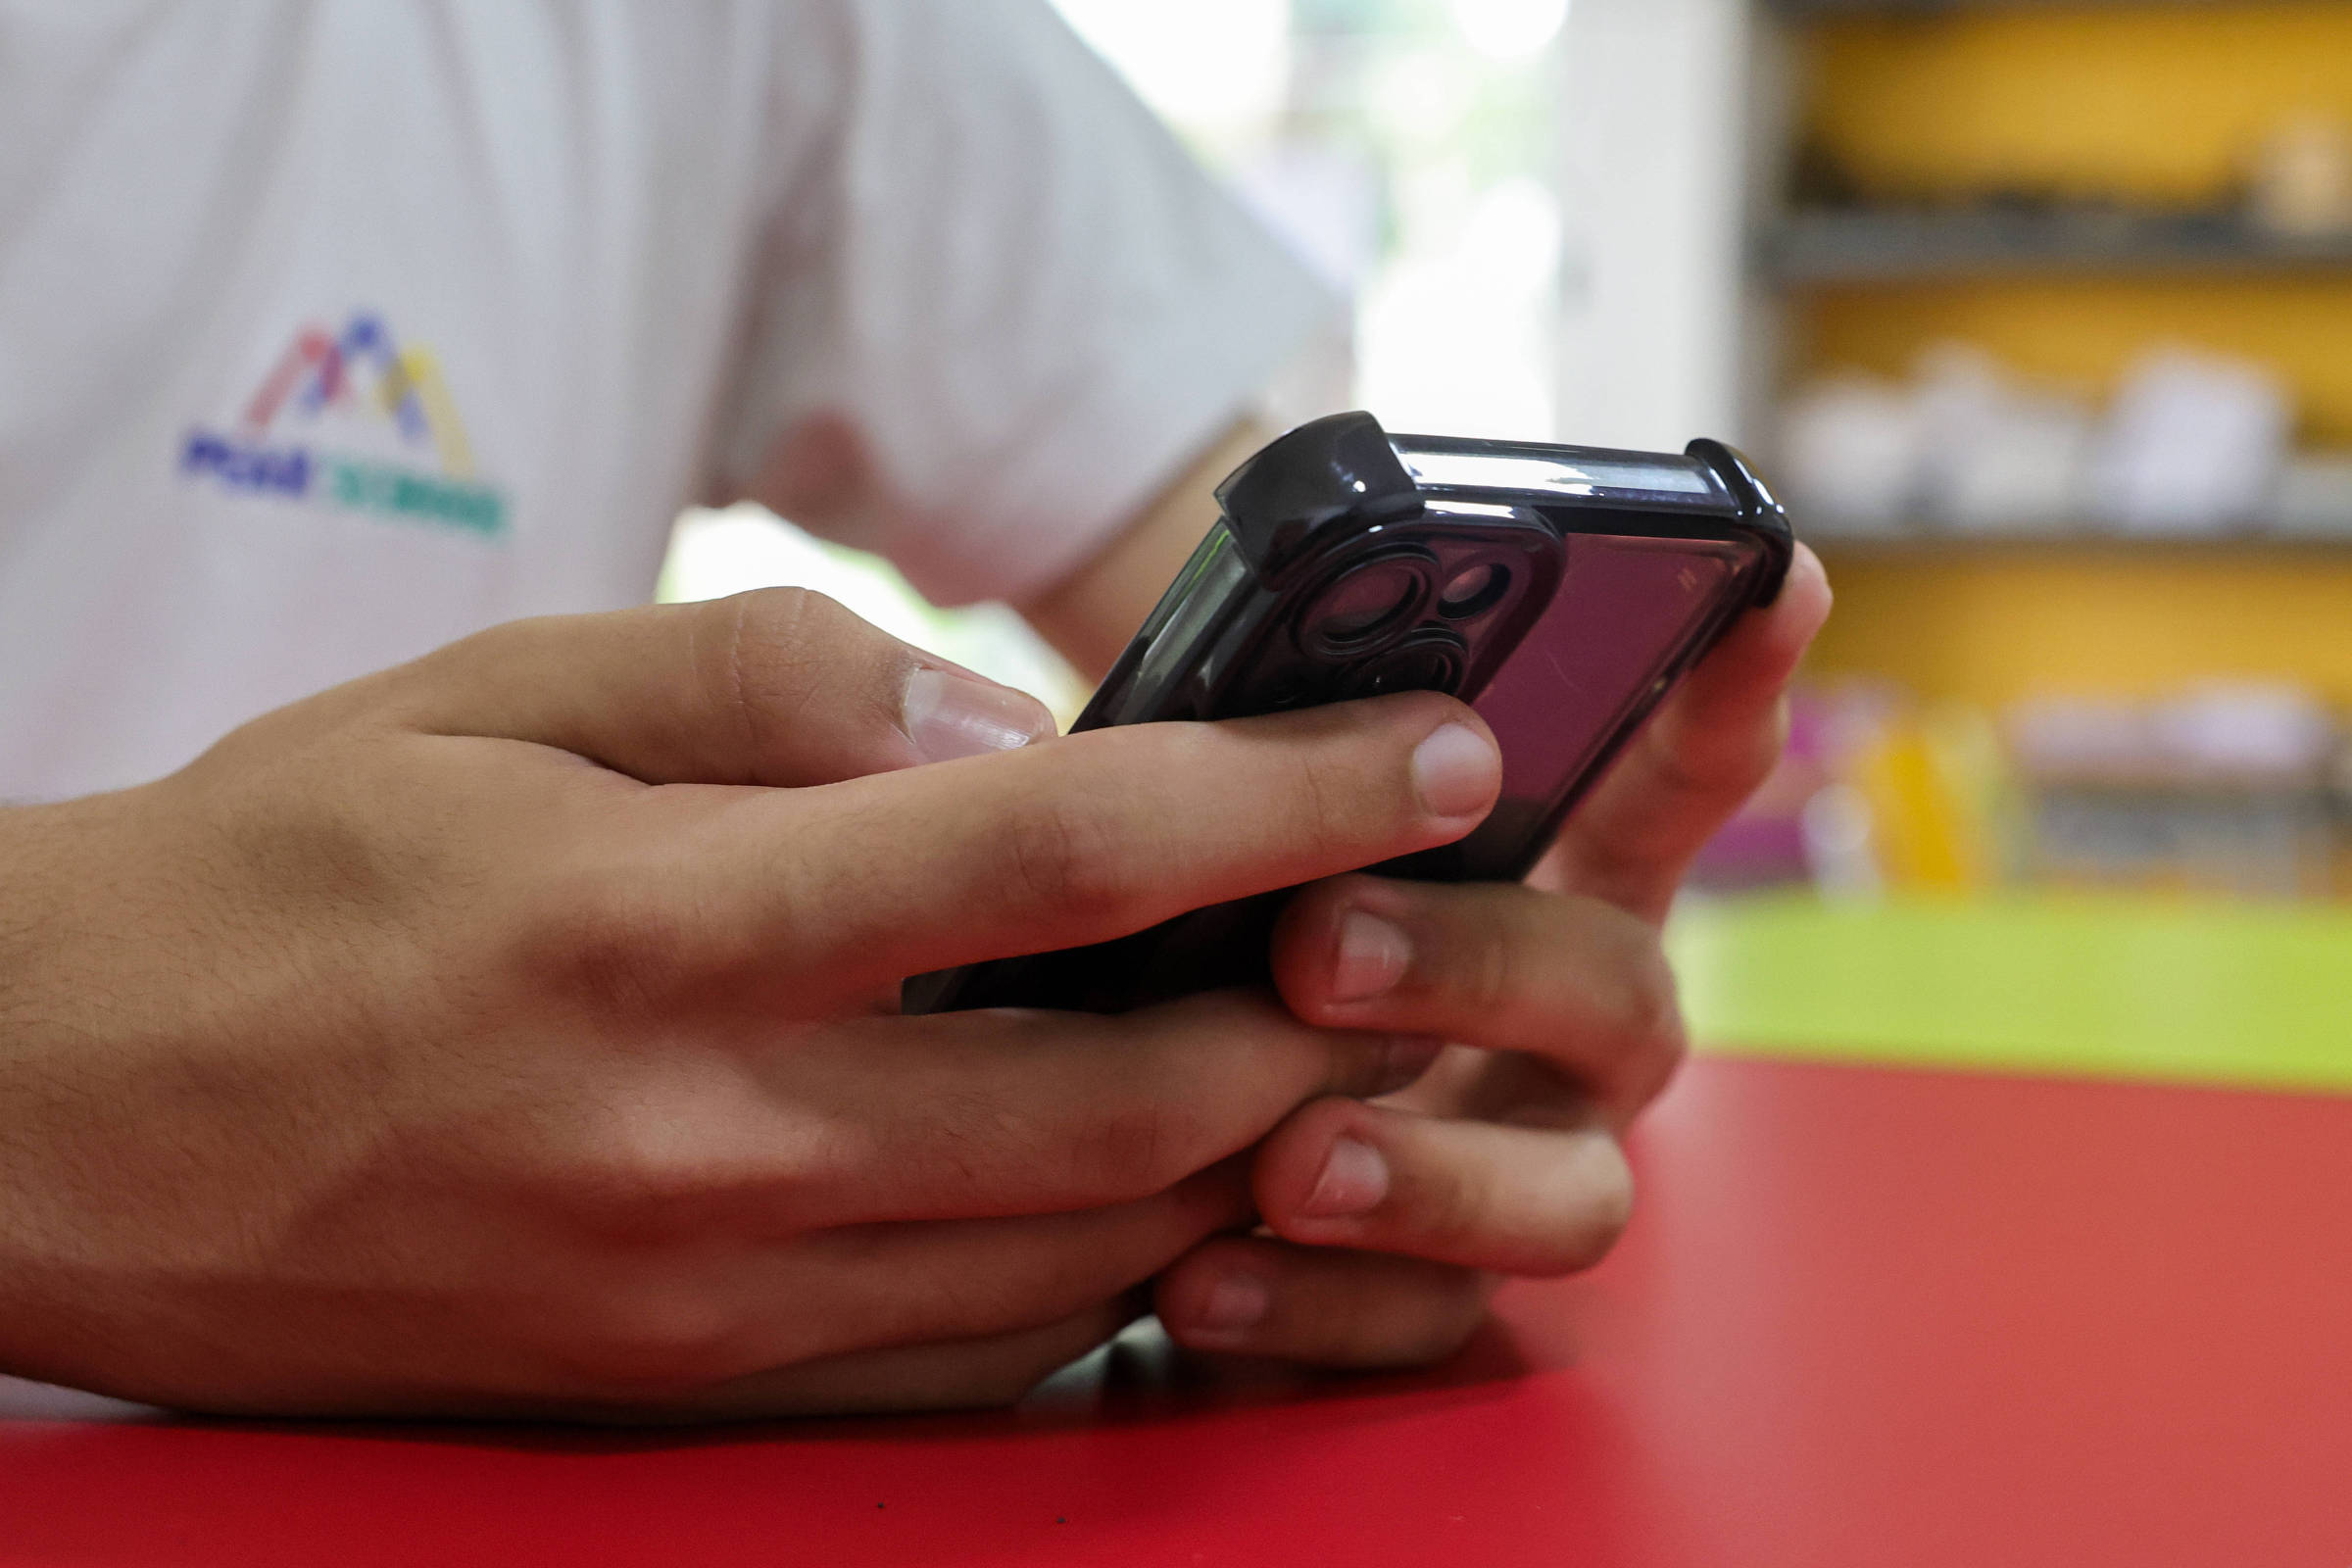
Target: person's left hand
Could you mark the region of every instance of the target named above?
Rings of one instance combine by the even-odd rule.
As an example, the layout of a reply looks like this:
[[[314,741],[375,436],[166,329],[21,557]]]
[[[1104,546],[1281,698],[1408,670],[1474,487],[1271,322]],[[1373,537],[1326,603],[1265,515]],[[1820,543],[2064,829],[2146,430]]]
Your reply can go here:
[[[1420,1033],[1452,1043],[1413,1087],[1377,1101],[1326,1098],[1295,1111],[1259,1148],[1252,1182],[1265,1235],[1216,1237],[1199,1246],[1158,1279],[1154,1307],[1171,1336],[1187,1348],[1336,1366],[1416,1365],[1450,1354],[1479,1323],[1500,1277],[1563,1275],[1598,1261],[1629,1217],[1633,1183],[1618,1140],[1627,1123],[1666,1086],[1684,1051],[1683,1029],[1659,930],[1689,861],[1771,769],[1786,732],[1786,682],[1829,611],[1830,591],[1819,561],[1800,545],[1780,598],[1747,616],[1681,686],[1576,814],[1530,885],[1435,885],[1348,875],[1308,888],[1287,908],[1274,940],[1274,970],[1284,999],[1300,1020],[1325,1027]]]

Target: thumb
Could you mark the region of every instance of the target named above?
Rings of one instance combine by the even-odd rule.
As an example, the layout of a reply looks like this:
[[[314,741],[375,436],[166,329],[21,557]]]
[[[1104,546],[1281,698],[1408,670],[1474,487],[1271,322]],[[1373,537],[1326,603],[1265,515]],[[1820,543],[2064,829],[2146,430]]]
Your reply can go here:
[[[1051,715],[1037,700],[898,641],[820,593],[791,588],[760,590],[715,601],[509,622],[451,645],[407,667],[400,720],[426,732],[514,739],[557,747],[649,783],[811,785],[1020,746],[1054,733]]]

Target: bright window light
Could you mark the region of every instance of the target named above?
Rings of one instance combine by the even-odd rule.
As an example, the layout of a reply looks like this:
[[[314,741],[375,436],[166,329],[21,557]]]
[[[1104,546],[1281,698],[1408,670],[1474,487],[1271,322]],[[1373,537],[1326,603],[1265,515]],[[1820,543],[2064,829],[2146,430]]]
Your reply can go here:
[[[1455,24],[1474,48],[1494,61],[1514,61],[1528,58],[1547,46],[1563,27],[1568,12],[1568,0],[1449,0]]]
[[[1475,196],[1448,227],[1429,226],[1432,243],[1400,258],[1366,291],[1359,311],[1360,390],[1366,403],[1392,429],[1544,440],[1554,438],[1554,398],[1544,347],[1550,342],[1550,294],[1563,226],[1557,202],[1548,189],[1533,177],[1515,175]]]
[[[1187,0],[1182,4],[1150,3],[1146,0],[1054,0],[1057,8],[1075,30],[1123,74],[1140,95],[1167,120],[1192,133],[1216,140],[1244,134],[1269,122],[1283,108],[1289,83],[1291,34],[1289,0]]]

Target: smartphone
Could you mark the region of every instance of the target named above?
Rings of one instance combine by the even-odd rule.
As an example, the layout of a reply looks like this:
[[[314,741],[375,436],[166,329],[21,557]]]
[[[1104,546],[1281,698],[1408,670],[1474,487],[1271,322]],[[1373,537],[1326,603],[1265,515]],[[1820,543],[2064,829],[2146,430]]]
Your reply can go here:
[[[1459,842],[1370,868],[1387,875],[1435,880],[1519,880],[1536,864],[1568,814],[1663,698],[1742,612],[1777,596],[1793,548],[1787,514],[1738,451],[1704,438],[1674,455],[1389,433],[1360,411],[1311,421],[1269,443],[1217,487],[1220,516],[1093,697],[1072,731],[1171,720],[1215,720],[1414,689],[1444,690],[1470,704],[1497,736],[1503,763],[1502,796],[1483,824]],[[901,999],[907,1013],[1010,1005],[1114,1012],[1216,987],[1264,983],[1281,892],[1195,911],[1112,942],[982,963],[908,979]]]

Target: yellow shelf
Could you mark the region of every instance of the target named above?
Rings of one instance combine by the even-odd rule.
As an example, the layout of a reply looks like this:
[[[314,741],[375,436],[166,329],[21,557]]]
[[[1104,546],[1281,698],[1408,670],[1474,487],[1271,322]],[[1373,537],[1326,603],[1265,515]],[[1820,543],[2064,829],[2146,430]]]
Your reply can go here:
[[[1945,6],[1933,14],[1807,15],[1798,42],[1799,133],[1862,201],[1941,210],[2022,194],[2079,216],[2102,204],[2162,227],[2168,215],[2234,211],[2261,147],[2284,125],[2313,116],[2352,126],[2352,5],[2338,0],[2267,0],[2267,4]],[[1810,665],[1817,674],[1888,677],[1924,697],[1993,707],[2040,693],[2154,696],[2212,678],[2296,681],[2352,708],[2352,540],[2246,538],[2195,542],[2021,536],[2000,539],[1820,540],[1839,600]],[[2165,342],[2268,364],[2292,387],[2305,446],[2352,448],[2352,270],[2316,266],[2176,271],[2104,267],[2081,245],[2057,246],[2082,268],[1961,270],[1970,275],[1899,275],[1900,268],[1838,279],[1819,269],[1788,292],[1791,375],[1847,368],[1907,376],[1925,347],[1946,339],[1981,345],[2024,377],[2103,399],[2136,358]]]
[[[2330,533],[2233,532],[2208,535],[2141,535],[2105,531],[2101,525],[2072,523],[2050,527],[2028,527],[1992,532],[1959,532],[1918,527],[1896,531],[1838,533],[1799,527],[1799,534],[1823,559],[1859,564],[1935,565],[1999,560],[2058,564],[2067,563],[2162,562],[2207,565],[2217,563],[2328,564],[2337,559],[2352,559],[2352,526]]]
[[[1886,676],[1923,697],[1991,708],[2036,694],[2088,692],[2123,697],[2160,695],[2213,677],[2298,681],[2337,704],[2352,706],[2352,552],[2206,548],[1974,550],[1936,556],[1932,573],[1901,556],[1822,546],[1838,604],[1807,666],[1817,676]]]
[[[2058,197],[2201,207],[2224,197],[2241,180],[2253,150],[2287,118],[2314,113],[2352,121],[2352,8],[2333,0],[2292,3],[1958,10],[1936,15],[1825,20],[1807,30],[1804,133],[1873,196],[1901,199],[1957,198],[2021,188]]]
[[[2097,397],[2111,390],[2129,364],[2156,343],[2171,342],[2263,362],[2286,378],[2301,405],[2301,436],[2315,445],[2352,445],[2352,276],[2012,279],[1821,288],[1810,292],[1796,310],[1803,369],[1853,367],[1895,376],[1909,372],[1924,347],[1944,339],[1980,344],[2017,371]]]

